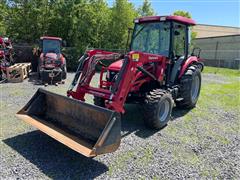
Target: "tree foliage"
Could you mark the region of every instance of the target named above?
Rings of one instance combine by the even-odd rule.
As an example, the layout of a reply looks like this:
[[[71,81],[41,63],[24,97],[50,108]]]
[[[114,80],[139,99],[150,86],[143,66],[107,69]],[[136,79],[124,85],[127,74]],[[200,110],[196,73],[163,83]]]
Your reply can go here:
[[[6,1],[2,0],[0,0],[0,36],[1,34],[5,35],[6,31],[6,23],[5,25],[7,14]]]
[[[191,14],[189,12],[180,10],[175,11],[173,14],[179,16],[187,17],[188,18],[192,18]]]
[[[143,5],[142,6],[138,8],[138,12],[140,16],[150,16],[155,15],[155,13],[153,9],[149,0],[144,0]]]
[[[133,26],[133,19],[139,16],[152,15],[154,14],[151,4],[148,0],[144,1],[141,7],[137,10],[132,3],[127,0],[115,0],[112,7],[108,5],[106,0],[0,0],[0,34],[6,34],[16,41],[21,41],[29,43],[35,42],[39,37],[44,35],[55,36],[59,36],[66,40],[68,46],[73,46],[77,47],[82,51],[84,51],[86,47],[108,48],[115,49],[124,48],[126,43],[128,28]]]
[[[149,0],[144,0],[140,7],[135,7],[132,3],[127,0],[115,0],[112,6],[107,5],[107,0],[0,0],[0,36],[8,36],[15,42],[35,43],[43,35],[62,37],[67,43],[67,47],[74,47],[71,52],[77,49],[77,53],[83,53],[87,47],[91,48],[114,49],[125,49],[128,33],[128,28],[133,28],[133,21],[136,17],[154,15],[155,13]],[[181,11],[177,11],[173,14],[191,17],[188,12]]]
[[[133,19],[137,17],[138,15],[132,3],[130,3],[126,0],[116,0],[111,10],[111,18],[108,30],[109,32],[108,42],[109,40],[110,44],[107,46],[115,49],[122,49],[126,46],[127,34],[128,33],[127,31],[129,27],[133,27]]]

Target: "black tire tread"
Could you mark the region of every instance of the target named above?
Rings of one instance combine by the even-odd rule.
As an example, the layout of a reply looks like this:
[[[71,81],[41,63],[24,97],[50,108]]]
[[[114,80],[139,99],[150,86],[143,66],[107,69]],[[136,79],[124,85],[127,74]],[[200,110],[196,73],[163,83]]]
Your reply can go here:
[[[171,93],[165,90],[161,89],[154,89],[146,96],[144,105],[142,106],[143,108],[144,123],[149,127],[153,129],[162,129],[166,124],[167,123],[161,124],[160,125],[158,121],[156,118],[158,115],[159,103],[160,99],[164,97],[164,96],[169,98],[172,99],[172,97]],[[171,109],[173,105],[173,101],[172,104]],[[171,116],[171,113],[170,114]],[[170,120],[170,117],[169,118]]]
[[[180,96],[184,99],[176,103],[177,107],[184,108],[189,108],[187,109],[193,108],[195,107],[197,100],[194,104],[191,100],[190,92],[191,90],[191,85],[194,73],[196,75],[200,74],[200,82],[201,80],[201,72],[197,65],[190,65],[187,70],[183,76],[182,77],[180,81]],[[201,87],[201,81],[200,83],[200,89]]]

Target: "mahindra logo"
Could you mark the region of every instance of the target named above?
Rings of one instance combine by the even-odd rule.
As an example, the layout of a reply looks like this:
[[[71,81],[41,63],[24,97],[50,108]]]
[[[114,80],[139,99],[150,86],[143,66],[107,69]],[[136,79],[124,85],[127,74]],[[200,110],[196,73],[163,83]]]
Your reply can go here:
[[[151,60],[155,60],[159,58],[157,57],[151,57],[151,56],[147,59]]]

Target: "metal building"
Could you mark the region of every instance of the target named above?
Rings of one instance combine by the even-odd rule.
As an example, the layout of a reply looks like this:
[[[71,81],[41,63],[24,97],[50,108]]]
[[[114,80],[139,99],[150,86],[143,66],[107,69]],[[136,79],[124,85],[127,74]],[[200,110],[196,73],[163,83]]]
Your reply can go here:
[[[223,67],[235,69],[240,69],[240,28],[234,27],[221,26],[201,25],[196,25],[198,26],[194,27],[193,31],[197,32],[197,37],[193,42],[195,47],[200,47],[202,50],[201,57],[205,59],[205,65],[219,67]]]

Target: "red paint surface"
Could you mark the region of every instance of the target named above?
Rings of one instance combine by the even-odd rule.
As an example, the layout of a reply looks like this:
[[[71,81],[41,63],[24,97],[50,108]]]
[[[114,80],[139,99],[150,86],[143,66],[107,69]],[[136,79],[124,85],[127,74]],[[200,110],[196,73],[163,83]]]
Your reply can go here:
[[[136,20],[140,21],[139,22],[139,23],[153,21],[161,21],[159,20],[165,17],[167,21],[168,20],[171,20],[180,22],[185,24],[192,25],[196,25],[196,22],[193,20],[192,19],[180,16],[148,16],[144,17],[138,18]]]

